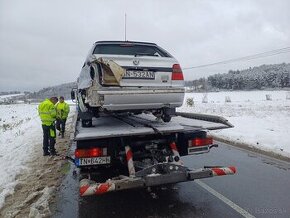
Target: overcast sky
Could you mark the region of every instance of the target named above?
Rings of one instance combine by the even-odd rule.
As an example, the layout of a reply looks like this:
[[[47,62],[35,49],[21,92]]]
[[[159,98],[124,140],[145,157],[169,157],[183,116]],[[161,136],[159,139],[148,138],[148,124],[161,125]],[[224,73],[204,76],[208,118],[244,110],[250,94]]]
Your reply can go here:
[[[121,1],[99,0],[0,0],[0,91],[9,91],[13,90],[26,91],[35,91],[45,87],[75,81],[79,74],[81,67],[90,48],[95,41],[104,40],[124,40],[124,14],[127,13],[127,40],[155,42],[176,57],[183,68],[207,64],[250,55],[290,46],[290,0],[242,0],[238,1],[228,0],[171,0]],[[254,60],[194,69],[184,71],[185,79],[195,79],[215,73],[225,73],[231,69],[235,70],[263,64],[290,62],[290,52],[282,54]]]

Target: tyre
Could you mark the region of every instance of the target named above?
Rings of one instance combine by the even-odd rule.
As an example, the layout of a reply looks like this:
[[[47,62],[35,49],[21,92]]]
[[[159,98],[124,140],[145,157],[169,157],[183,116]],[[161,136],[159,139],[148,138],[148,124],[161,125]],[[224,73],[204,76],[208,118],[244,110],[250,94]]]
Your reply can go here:
[[[82,120],[82,127],[92,127],[92,120],[91,119],[89,120]]]
[[[171,116],[169,115],[164,115],[161,117],[164,122],[170,122],[171,120]]]

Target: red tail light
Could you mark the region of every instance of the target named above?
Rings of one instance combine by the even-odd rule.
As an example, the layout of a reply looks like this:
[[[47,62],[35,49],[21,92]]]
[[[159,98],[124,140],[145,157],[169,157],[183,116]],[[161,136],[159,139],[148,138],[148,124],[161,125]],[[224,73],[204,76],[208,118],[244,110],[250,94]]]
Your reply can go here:
[[[76,149],[75,152],[75,157],[78,158],[93,157],[106,156],[107,154],[107,148],[91,148],[89,149]]]
[[[172,78],[170,79],[175,80],[184,80],[183,75],[183,73],[179,64],[174,64],[172,67]]]
[[[190,140],[189,139],[188,146],[191,147],[205,146],[208,145],[213,144],[213,138],[209,138],[211,137],[207,138],[197,138]]]

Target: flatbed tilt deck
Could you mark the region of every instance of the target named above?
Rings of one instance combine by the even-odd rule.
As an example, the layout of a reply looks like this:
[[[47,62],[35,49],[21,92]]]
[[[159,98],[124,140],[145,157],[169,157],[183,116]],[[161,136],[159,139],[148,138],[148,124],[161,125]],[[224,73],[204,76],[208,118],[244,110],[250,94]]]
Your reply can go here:
[[[127,113],[115,115],[113,114],[93,119],[93,126],[88,128],[82,127],[81,122],[76,121],[74,135],[74,140],[73,145],[75,149],[74,156],[70,158],[79,169],[80,177],[80,195],[83,196],[103,194],[108,192],[128,189],[149,187],[167,184],[171,184],[216,176],[236,174],[236,168],[232,166],[228,167],[207,167],[199,169],[191,169],[185,166],[181,159],[182,156],[202,154],[209,152],[211,148],[219,146],[213,143],[213,139],[207,136],[208,130],[227,128],[233,127],[228,121],[221,117],[200,114],[180,113],[176,112],[177,117],[173,117],[171,122],[165,123],[153,116],[148,114],[135,115]]]

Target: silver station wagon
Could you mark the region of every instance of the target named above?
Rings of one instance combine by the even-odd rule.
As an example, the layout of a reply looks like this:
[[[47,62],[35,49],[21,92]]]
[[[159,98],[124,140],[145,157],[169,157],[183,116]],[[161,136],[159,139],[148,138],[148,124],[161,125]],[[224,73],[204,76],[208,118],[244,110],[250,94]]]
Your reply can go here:
[[[184,80],[181,68],[177,60],[165,50],[153,43],[126,41],[97,41],[89,52],[78,79],[78,86],[77,95],[79,108],[83,126],[91,126],[91,121],[93,116],[97,117],[102,113],[111,113],[130,112],[135,113],[150,112],[156,116],[161,118],[165,122],[169,122],[171,118],[175,113],[175,108],[182,105],[184,96]]]

